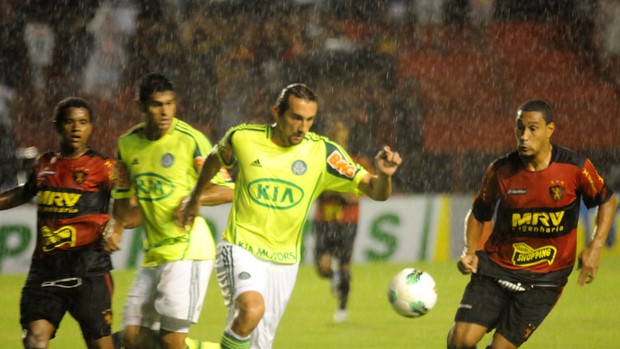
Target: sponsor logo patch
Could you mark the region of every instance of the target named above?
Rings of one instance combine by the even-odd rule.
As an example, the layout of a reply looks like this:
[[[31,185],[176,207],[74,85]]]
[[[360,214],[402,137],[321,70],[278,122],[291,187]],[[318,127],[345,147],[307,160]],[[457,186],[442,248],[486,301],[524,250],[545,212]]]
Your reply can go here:
[[[530,266],[538,264],[547,262],[549,265],[553,264],[557,251],[556,247],[551,245],[545,246],[535,249],[531,247],[525,243],[517,243],[513,244],[514,250],[512,260],[513,264],[517,266]]]

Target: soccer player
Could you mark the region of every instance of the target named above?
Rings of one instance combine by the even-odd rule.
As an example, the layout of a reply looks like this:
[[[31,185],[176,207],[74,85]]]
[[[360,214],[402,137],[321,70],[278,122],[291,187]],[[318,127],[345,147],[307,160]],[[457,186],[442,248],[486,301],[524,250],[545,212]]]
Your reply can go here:
[[[108,211],[110,195],[114,182],[114,161],[89,148],[87,142],[93,130],[94,115],[90,105],[83,99],[76,97],[67,97],[55,106],[53,117],[54,127],[60,138],[59,151],[43,153],[37,160],[26,183],[0,194],[0,209],[4,210],[29,202],[34,196],[38,196],[37,217],[37,239],[28,276],[22,291],[20,306],[21,315],[20,320],[23,330],[23,343],[25,348],[47,348],[67,311],[79,323],[88,349],[113,349],[111,336],[113,283],[110,273],[112,266],[110,256],[102,247],[104,227],[109,219]]]
[[[277,328],[293,289],[299,267],[302,229],[312,203],[323,191],[362,192],[376,200],[387,200],[392,190],[391,178],[401,161],[400,155],[386,146],[376,156],[377,175],[372,175],[352,160],[345,150],[335,143],[309,131],[317,116],[318,102],[315,93],[304,84],[296,83],[283,89],[271,111],[276,122],[271,125],[255,125],[243,124],[231,128],[206,159],[200,175],[184,210],[184,223],[191,223],[198,209],[200,193],[221,166],[238,165],[233,203],[223,241],[218,244],[216,262],[217,275],[229,312],[228,322],[220,343],[222,348],[271,348]]]
[[[577,228],[581,198],[588,208],[598,206],[595,235],[579,256],[580,273],[578,279],[579,286],[593,281],[597,273],[601,253],[615,214],[617,200],[589,159],[551,142],[555,127],[552,108],[543,100],[528,100],[517,109],[515,133],[518,149],[492,162],[486,172],[480,189],[466,218],[464,251],[458,263],[459,272],[472,275],[456,314],[454,324],[448,336],[448,348],[474,348],[487,331],[495,330],[489,348],[511,349],[521,346],[540,325],[558,300],[576,261]],[[483,224],[493,219],[494,223],[491,234],[482,250],[478,250]]]
[[[203,217],[197,216],[192,224],[178,225],[178,209],[194,186],[204,159],[211,149],[211,144],[203,134],[176,117],[176,103],[173,85],[164,75],[152,73],[144,76],[139,85],[137,98],[144,120],[119,138],[117,153],[117,180],[113,195],[114,199],[113,214],[114,223],[107,233],[106,246],[109,251],[118,251],[132,196],[137,200],[146,234],[144,259],[127,296],[123,312],[124,323],[122,339],[124,348],[153,348],[153,330],[159,330],[159,344],[165,349],[184,349],[190,325],[198,321],[212,268],[215,255],[214,239]],[[227,183],[222,171],[218,171],[212,186],[200,195],[200,205],[213,205],[232,200],[232,183]]]
[[[315,246],[315,264],[320,277],[332,279],[332,290],[338,299],[338,307],[333,317],[335,323],[347,321],[347,304],[351,281],[350,264],[357,232],[359,213],[359,197],[352,193],[343,193],[332,191],[326,191],[318,197],[314,218]],[[349,129],[343,121],[336,120],[329,125],[327,136],[341,146],[348,150],[353,160],[368,170],[372,169],[371,161],[366,157],[356,157],[348,147]]]

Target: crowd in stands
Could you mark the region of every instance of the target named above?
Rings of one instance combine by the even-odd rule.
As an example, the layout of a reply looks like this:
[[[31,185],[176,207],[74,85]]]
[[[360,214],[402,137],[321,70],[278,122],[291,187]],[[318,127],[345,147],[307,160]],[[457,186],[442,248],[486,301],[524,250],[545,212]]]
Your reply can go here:
[[[394,144],[405,160],[396,181],[397,189],[402,192],[439,191],[452,188],[450,183],[437,187],[408,177],[420,164],[406,159],[420,159],[424,151],[421,124],[427,107],[414,80],[399,76],[396,68],[400,56],[408,52],[426,50],[440,55],[449,50],[450,26],[478,37],[483,47],[487,38],[485,29],[492,21],[528,19],[539,20],[570,20],[574,25],[574,44],[610,79],[620,83],[620,0],[598,0],[548,1],[545,8],[537,8],[529,2],[500,0],[388,0],[384,1],[306,0],[157,0],[3,0],[0,4],[0,125],[13,131],[13,143],[3,136],[4,152],[10,152],[12,147],[36,145],[41,150],[51,149],[56,139],[47,126],[53,105],[65,96],[76,95],[86,98],[97,107],[99,135],[93,136],[93,147],[112,156],[116,137],[140,118],[133,101],[134,84],[144,73],[156,71],[166,75],[175,82],[178,93],[179,115],[202,130],[215,142],[229,126],[242,122],[270,122],[270,106],[282,85],[300,80],[313,87],[323,100],[316,132],[322,132],[334,118],[346,121],[352,128],[351,148],[366,156],[381,144]]]

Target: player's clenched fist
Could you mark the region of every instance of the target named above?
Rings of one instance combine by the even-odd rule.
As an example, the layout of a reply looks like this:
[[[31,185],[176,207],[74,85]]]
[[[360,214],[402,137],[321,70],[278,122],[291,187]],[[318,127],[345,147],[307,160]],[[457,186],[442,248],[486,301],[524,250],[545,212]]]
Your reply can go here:
[[[395,172],[399,165],[401,164],[402,160],[399,153],[393,150],[388,146],[384,146],[382,150],[379,151],[375,158],[376,167],[378,172],[388,176],[392,176]]]

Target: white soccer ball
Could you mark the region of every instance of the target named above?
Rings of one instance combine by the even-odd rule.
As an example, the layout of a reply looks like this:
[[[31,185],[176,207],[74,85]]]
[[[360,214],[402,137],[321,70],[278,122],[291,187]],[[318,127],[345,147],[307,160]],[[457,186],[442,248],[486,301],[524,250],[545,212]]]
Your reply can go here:
[[[392,279],[388,292],[388,299],[394,310],[399,314],[403,316],[412,318],[419,317],[427,313],[435,306],[437,299],[437,294],[435,288],[436,285],[434,279],[426,272],[412,268],[405,268],[395,275]]]

